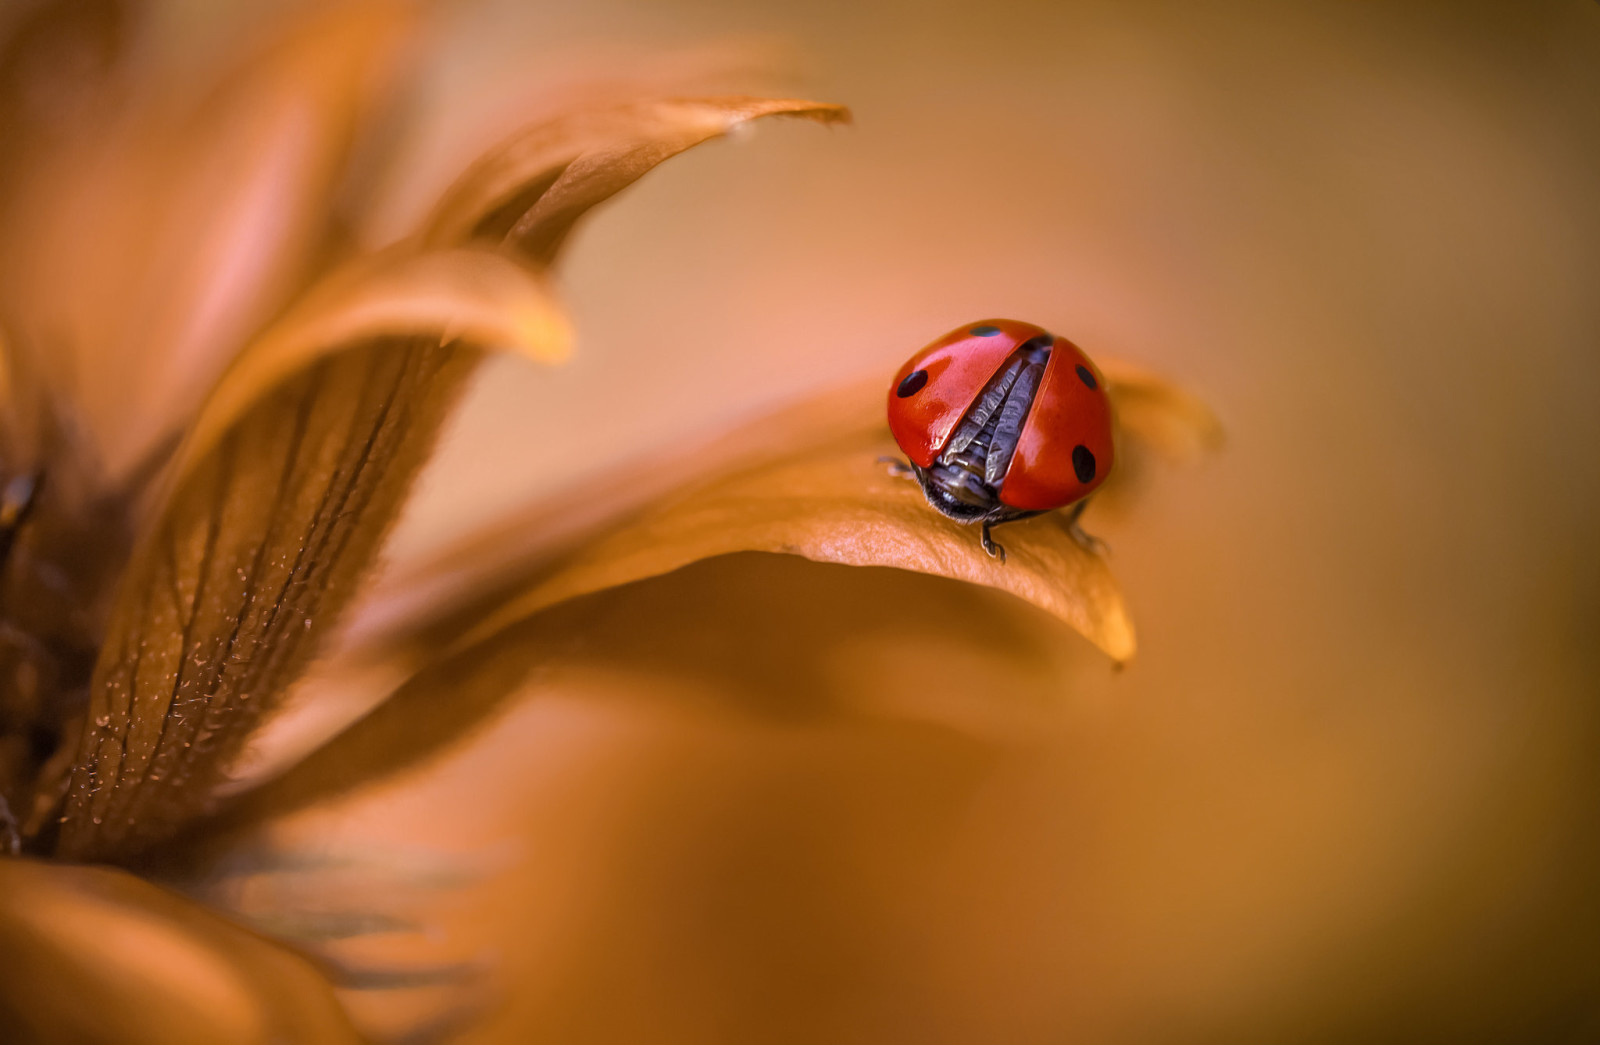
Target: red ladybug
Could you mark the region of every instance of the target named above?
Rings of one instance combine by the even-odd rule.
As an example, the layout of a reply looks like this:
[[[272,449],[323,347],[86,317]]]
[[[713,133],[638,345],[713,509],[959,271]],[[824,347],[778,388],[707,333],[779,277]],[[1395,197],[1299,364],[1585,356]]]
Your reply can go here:
[[[932,342],[900,367],[888,394],[888,422],[931,506],[963,523],[980,523],[984,550],[1004,561],[1004,550],[990,537],[991,526],[1070,506],[1073,535],[1092,543],[1076,526],[1088,496],[1104,481],[1113,463],[1112,410],[1101,373],[1077,345],[1026,322],[995,319],[964,326]]]

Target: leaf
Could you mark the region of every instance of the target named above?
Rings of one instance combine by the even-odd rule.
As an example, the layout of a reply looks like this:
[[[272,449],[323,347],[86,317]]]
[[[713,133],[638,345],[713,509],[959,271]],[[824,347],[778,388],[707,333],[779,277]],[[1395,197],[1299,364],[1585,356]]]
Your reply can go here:
[[[89,714],[69,787],[59,853],[78,859],[125,858],[172,834],[213,802],[226,769],[256,724],[300,674],[369,567],[445,417],[481,355],[475,344],[514,348],[536,359],[557,360],[567,349],[566,327],[539,280],[510,258],[472,248],[417,253],[404,244],[332,276],[247,349],[207,402],[177,461],[169,498],[133,555],[90,684]]]
[[[367,569],[416,472],[430,451],[436,431],[479,357],[476,351],[423,336],[382,340],[323,357],[258,400],[186,471],[168,504],[133,555],[91,683],[88,720],[72,777],[57,849],[70,859],[120,859],[169,836],[211,801],[223,761],[236,752],[257,719],[299,673]]]
[[[829,733],[882,715],[985,732],[1001,720],[1062,711],[1063,679],[1095,668],[1077,643],[1063,643],[1059,623],[998,592],[892,569],[858,569],[807,562],[795,556],[752,553],[717,557],[642,583],[594,593],[523,620],[420,671],[370,714],[209,824],[200,854],[248,850],[260,840],[341,824],[351,807],[386,808],[389,796],[428,793],[441,779],[462,780],[442,765],[465,766],[476,784],[469,799],[452,786],[450,802],[472,807],[474,823],[503,824],[498,811],[518,816],[517,785],[516,752],[583,743],[559,728],[544,737],[507,723],[552,722],[548,714],[610,717],[635,694],[639,702],[627,715],[764,720],[783,736],[817,738],[811,729],[792,732],[799,721]],[[481,745],[508,753],[510,781],[492,769]],[[536,758],[528,782],[542,776]]]
[[[1113,359],[1102,365],[1116,418],[1116,467],[1095,496],[1090,517],[1125,514],[1135,509],[1141,489],[1151,481],[1152,465],[1156,460],[1187,464],[1219,449],[1223,442],[1223,429],[1217,416],[1203,400],[1170,381],[1140,366]]]
[[[551,264],[577,220],[592,207],[627,187],[661,162],[696,145],[721,136],[750,121],[767,116],[793,116],[828,123],[849,122],[849,110],[839,106],[794,99],[735,97],[649,101],[568,116],[530,129],[504,143],[466,171],[446,193],[425,223],[424,240],[432,244],[453,244],[477,241],[505,244],[536,263]]]
[[[340,646],[297,688],[283,714],[254,735],[242,758],[229,767],[229,792],[238,795],[273,779],[338,734],[338,750],[367,750],[374,726],[383,750],[406,748],[396,737],[416,714],[391,714],[385,702],[431,672],[450,681],[453,702],[468,699],[462,687],[478,652],[495,648],[533,614],[578,594],[666,572],[697,558],[745,549],[790,551],[831,561],[892,565],[1001,587],[1092,631],[1113,657],[1132,655],[1132,633],[1106,564],[1077,545],[1055,516],[1008,525],[995,531],[1013,557],[1001,568],[979,552],[975,531],[957,526],[929,509],[911,482],[888,479],[877,457],[896,451],[883,425],[882,382],[875,378],[771,413],[753,424],[709,439],[683,440],[487,525],[432,559],[391,567],[374,585],[342,633]],[[1106,374],[1129,375],[1109,385],[1114,399],[1131,387],[1149,405],[1139,427],[1118,437],[1142,449],[1146,428],[1212,418],[1202,403],[1152,374],[1109,361]],[[899,559],[847,546],[865,528],[902,531]],[[805,485],[815,478],[834,486],[824,497]],[[1162,418],[1166,402],[1182,408],[1178,419]],[[823,539],[846,545],[844,549],[808,547]],[[314,777],[330,772],[320,755]]]
[[[273,1042],[339,1043],[360,1041],[329,985],[306,960],[178,896],[131,875],[106,868],[70,867],[13,859],[0,861],[0,952],[7,957],[0,983],[0,1024],[26,1041],[244,1045]]]
[[[759,424],[699,440],[675,441],[663,451],[598,474],[589,481],[476,530],[442,554],[421,562],[395,562],[374,579],[340,632],[339,642],[289,693],[281,712],[255,732],[239,757],[226,766],[226,795],[244,793],[275,777],[387,699],[409,677],[453,646],[485,617],[535,584],[554,560],[641,510],[691,484],[793,453],[793,447],[836,440],[849,433],[869,434],[883,426],[876,379],[871,383],[830,393],[763,417]]]
[[[242,344],[305,286],[340,236],[333,208],[348,184],[363,127],[388,96],[390,77],[414,19],[407,3],[355,0],[314,7],[233,52],[199,65],[146,62],[120,70],[114,90],[66,113],[49,113],[50,145],[24,154],[0,208],[0,301],[17,349],[37,355],[58,399],[71,403],[107,476],[119,480],[157,445],[179,433],[204,394]],[[74,70],[87,58],[44,53],[34,63]]]
[[[392,674],[394,657],[407,655],[418,663],[440,648],[459,646],[467,633],[482,634],[488,619],[516,615],[505,607],[548,579],[560,555],[574,553],[590,535],[615,527],[653,502],[682,497],[682,489],[806,456],[810,448],[857,440],[875,445],[882,454],[899,454],[883,430],[880,380],[875,378],[772,413],[755,423],[708,440],[680,442],[484,526],[431,560],[398,566],[384,576],[350,625],[353,653],[339,669],[345,674],[373,672],[380,663]],[[1221,441],[1221,427],[1205,402],[1152,372],[1114,359],[1102,363],[1115,409],[1119,448],[1117,470],[1100,495],[1128,499],[1121,473],[1126,467],[1147,468],[1150,456],[1183,460],[1215,448]],[[1026,522],[997,530],[1009,549],[1013,534],[1025,532]],[[890,484],[901,496],[914,485]]]
[[[217,440],[262,392],[324,355],[342,350],[354,342],[375,338],[433,334],[514,352],[547,364],[565,360],[572,344],[566,320],[541,280],[514,261],[485,250],[467,248],[417,252],[413,244],[402,244],[330,275],[240,355],[210,395],[187,438],[177,472],[181,476],[215,446]]]
[[[465,374],[437,344],[440,335],[506,344],[546,359],[565,352],[565,329],[522,267],[509,258],[471,247],[428,251],[408,242],[325,283],[249,349],[223,379],[192,430],[175,471],[174,498],[132,564],[90,687],[89,720],[72,777],[58,847],[70,859],[129,859],[216,804],[223,777],[267,708],[276,704],[298,675],[370,563]],[[536,260],[547,260],[572,219],[670,155],[754,116],[788,111],[839,118],[843,111],[799,102],[704,102],[654,122],[656,139],[625,142],[615,162],[583,153],[599,165],[569,180],[555,215],[561,231],[541,218]],[[338,355],[353,340],[376,336],[384,341]],[[260,399],[281,378],[314,361],[313,366]],[[395,345],[393,334],[429,330]]]
[[[874,378],[780,410],[738,430],[709,440],[681,442],[487,525],[428,562],[399,566],[382,579],[350,627],[356,660],[370,667],[412,646],[410,657],[421,659],[497,628],[500,623],[605,581],[597,574],[563,581],[551,575],[561,555],[576,555],[592,534],[625,525],[630,513],[652,520],[651,503],[694,501],[693,488],[775,468],[801,468],[831,447],[860,444],[854,463],[871,462],[865,473],[835,476],[841,495],[894,508],[891,518],[955,542],[939,553],[908,557],[907,568],[1003,587],[1081,628],[1117,660],[1132,654],[1132,637],[1117,638],[1127,624],[1120,606],[1101,614],[1066,609],[1073,596],[1046,593],[1049,583],[1028,595],[1030,567],[995,564],[982,555],[962,565],[940,561],[948,552],[964,562],[977,546],[976,532],[933,513],[911,481],[886,482],[878,455],[900,455],[884,425],[881,380]],[[1134,457],[1174,456],[1174,448],[1213,446],[1220,430],[1211,411],[1197,398],[1146,370],[1109,360],[1103,367],[1117,412],[1118,442],[1134,448]],[[1068,587],[1078,575],[1080,547],[1049,516],[1007,525],[994,531],[1010,553],[1012,545],[1071,543],[1053,583]],[[853,561],[849,549],[813,549],[803,554],[828,561]],[[799,526],[813,505],[798,496],[791,505]],[[775,512],[784,490],[762,493]],[[785,539],[753,543],[751,551],[772,544],[801,544]],[[840,507],[831,496],[823,496],[816,506]],[[717,539],[682,534],[672,541]],[[575,584],[571,594],[560,594],[557,585]],[[618,579],[631,571],[614,563]]]
[[[777,411],[739,429],[711,439],[676,441],[666,449],[607,472],[482,527],[433,558],[419,563],[399,564],[381,578],[349,627],[353,655],[337,667],[336,675],[371,674],[381,663],[391,675],[396,655],[420,661],[439,648],[458,645],[465,634],[481,630],[483,619],[509,612],[503,607],[542,581],[560,555],[571,553],[595,532],[603,532],[655,501],[680,496],[682,489],[740,471],[762,468],[806,452],[805,448],[853,439],[879,442],[882,454],[899,454],[891,442],[884,442],[880,380],[874,378]],[[1204,402],[1149,370],[1113,359],[1102,362],[1115,408],[1119,448],[1117,470],[1097,498],[1129,499],[1121,473],[1128,467],[1147,469],[1149,457],[1184,460],[1215,448],[1221,440],[1220,424]],[[1008,545],[1019,524],[1010,524],[996,531]]]
[[[1068,623],[1118,662],[1131,658],[1135,647],[1133,632],[1114,579],[1104,559],[1080,545],[1055,513],[1009,525],[1000,533],[1008,555],[1003,564],[984,553],[975,530],[952,521],[929,507],[916,483],[890,475],[878,456],[898,452],[885,427],[827,445],[802,448],[790,456],[688,491],[594,542],[541,582],[472,629],[462,641],[469,646],[546,607],[594,591],[666,573],[701,559],[748,550],[793,554],[816,561],[861,566],[889,566],[1005,590]]]
[[[883,427],[879,381],[875,378],[781,408],[750,424],[698,438],[673,438],[660,448],[483,524],[438,554],[420,562],[398,562],[380,578],[349,624],[351,642],[375,659],[389,660],[396,644],[425,631],[438,633],[421,641],[435,647],[462,633],[461,621],[482,617],[486,607],[524,590],[550,561],[650,504],[672,496],[686,486],[788,456],[798,447],[823,444],[857,432],[863,436]]]
[[[1160,375],[1131,363],[1112,359],[1103,368],[1122,438],[1174,462],[1191,462],[1222,447],[1223,429],[1214,411],[1201,399]]]

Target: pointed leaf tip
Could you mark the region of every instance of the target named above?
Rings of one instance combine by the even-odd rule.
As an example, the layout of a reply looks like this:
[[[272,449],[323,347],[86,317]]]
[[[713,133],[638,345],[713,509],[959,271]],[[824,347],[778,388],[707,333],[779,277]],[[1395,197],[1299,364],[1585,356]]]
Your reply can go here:
[[[540,264],[552,264],[571,229],[584,214],[669,158],[762,117],[785,116],[828,124],[849,123],[852,115],[846,107],[804,100],[733,97],[655,100],[575,114],[529,128],[498,146],[469,168],[445,194],[424,226],[423,239],[436,245],[477,241],[501,244]]]

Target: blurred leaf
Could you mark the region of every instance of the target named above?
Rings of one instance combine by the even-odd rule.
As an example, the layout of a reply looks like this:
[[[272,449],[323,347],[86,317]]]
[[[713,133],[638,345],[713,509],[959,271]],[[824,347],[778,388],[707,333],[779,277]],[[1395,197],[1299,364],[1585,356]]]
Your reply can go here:
[[[1151,480],[1152,464],[1159,461],[1189,464],[1220,448],[1224,439],[1222,426],[1214,411],[1201,399],[1159,375],[1133,364],[1111,359],[1102,366],[1115,413],[1116,465],[1109,479],[1095,495],[1090,520],[1135,511],[1141,490]]]
[[[548,364],[564,360],[570,351],[570,335],[565,318],[540,279],[514,261],[488,251],[469,248],[416,252],[413,244],[403,244],[331,274],[245,350],[209,396],[186,441],[178,469],[180,478],[210,451],[219,438],[264,391],[321,357],[362,340],[442,333],[446,340],[456,339],[518,353]]]
[[[1157,374],[1136,365],[1112,358],[1102,369],[1107,379],[1107,389],[1115,408],[1119,434],[1124,441],[1173,461],[1189,462],[1222,447],[1223,429],[1214,411],[1201,399]]]
[[[181,429],[207,388],[251,333],[303,287],[340,237],[334,206],[348,182],[362,129],[383,101],[412,21],[411,5],[385,0],[353,0],[314,6],[223,62],[187,66],[133,62],[90,99],[70,103],[60,90],[41,98],[32,87],[25,100],[48,108],[48,142],[21,155],[0,207],[0,303],[16,348],[37,355],[59,400],[71,403],[108,475],[119,478],[156,445]],[[76,74],[72,57],[25,50],[52,44],[52,39],[30,42],[12,64],[40,66],[69,83]],[[53,5],[91,11],[111,4]]]
[[[507,244],[526,257],[542,264],[552,263],[576,221],[591,208],[630,185],[660,163],[696,145],[721,136],[754,119],[777,115],[807,118],[824,123],[848,122],[850,113],[843,107],[801,100],[729,97],[649,101],[568,116],[530,129],[501,145],[472,166],[445,194],[425,224],[425,238],[436,245],[481,241]]]
[[[0,860],[0,1019],[9,1042],[40,1043],[118,1042],[128,1045],[226,1045],[293,1041],[310,1045],[359,1041],[328,984],[308,962],[184,899],[130,875],[109,869],[41,864],[24,860]]]

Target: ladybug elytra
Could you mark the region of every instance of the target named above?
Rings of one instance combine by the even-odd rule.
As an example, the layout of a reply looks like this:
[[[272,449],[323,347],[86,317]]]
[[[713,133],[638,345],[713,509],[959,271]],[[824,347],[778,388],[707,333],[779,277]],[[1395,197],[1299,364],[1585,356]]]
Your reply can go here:
[[[932,342],[909,359],[898,372],[888,393],[888,422],[931,506],[959,522],[981,524],[981,540],[986,552],[1004,561],[1004,550],[992,540],[991,527],[1071,505],[1071,532],[1082,541],[1093,542],[1076,527],[1088,496],[1104,481],[1113,463],[1112,412],[1103,377],[1081,348],[1032,324],[997,318],[963,326]]]

